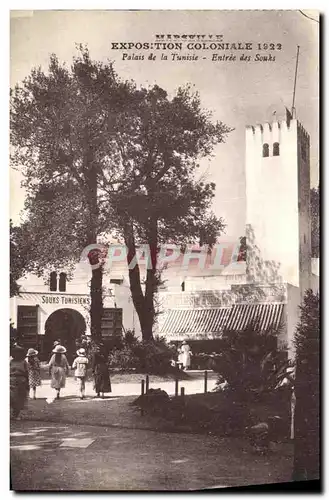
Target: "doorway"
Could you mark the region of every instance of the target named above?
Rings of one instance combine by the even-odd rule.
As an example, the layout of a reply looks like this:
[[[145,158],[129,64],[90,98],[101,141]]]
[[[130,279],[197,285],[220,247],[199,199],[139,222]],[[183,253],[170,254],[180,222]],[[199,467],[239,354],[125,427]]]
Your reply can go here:
[[[64,308],[65,309],[60,309],[52,313],[47,319],[45,326],[45,336],[43,350],[45,354],[49,358],[53,348],[53,344],[57,339],[67,350],[67,357],[70,364],[76,355],[76,339],[85,334],[86,330],[86,324],[82,315],[74,309]]]

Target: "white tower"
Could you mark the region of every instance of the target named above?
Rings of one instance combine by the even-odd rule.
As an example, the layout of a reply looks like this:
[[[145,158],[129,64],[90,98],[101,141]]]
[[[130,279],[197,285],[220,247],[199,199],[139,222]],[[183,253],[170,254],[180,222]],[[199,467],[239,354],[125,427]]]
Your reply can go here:
[[[298,288],[301,296],[310,285],[311,267],[310,196],[310,138],[300,123],[294,118],[255,126],[248,126],[246,130],[246,186],[247,208],[247,243],[251,248],[249,255],[249,268],[252,280],[257,282],[257,271],[262,266],[269,269],[268,281],[282,281]],[[251,262],[255,256],[258,262]]]

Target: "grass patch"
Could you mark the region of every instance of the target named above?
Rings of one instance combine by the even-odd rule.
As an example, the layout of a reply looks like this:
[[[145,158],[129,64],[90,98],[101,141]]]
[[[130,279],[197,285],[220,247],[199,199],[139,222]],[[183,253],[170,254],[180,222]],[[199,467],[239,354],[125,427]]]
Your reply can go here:
[[[205,394],[201,394],[187,395],[183,398],[179,396],[169,400],[165,398],[154,398],[149,395],[137,398],[135,404],[141,407],[148,413],[160,415],[170,423],[179,426],[183,425],[188,427],[195,432],[203,432],[221,436],[241,437],[245,435],[245,428],[266,421],[268,417],[279,416],[283,419],[283,429],[282,433],[284,438],[288,438],[290,429],[289,406],[287,403],[274,398],[267,398],[262,401],[254,402],[248,404],[237,400],[231,394],[222,392],[212,392]]]

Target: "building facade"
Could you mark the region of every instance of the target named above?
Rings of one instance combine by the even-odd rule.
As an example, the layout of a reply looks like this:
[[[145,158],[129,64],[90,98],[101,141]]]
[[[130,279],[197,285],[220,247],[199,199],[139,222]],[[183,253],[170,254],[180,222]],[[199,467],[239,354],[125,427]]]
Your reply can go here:
[[[49,277],[39,277],[30,274],[18,282],[20,286],[20,295],[11,298],[11,305],[10,318],[13,325],[24,340],[24,344],[29,347],[36,347],[46,356],[55,340],[60,340],[70,352],[75,352],[75,341],[83,335],[90,335],[90,294],[89,285],[91,277],[90,267],[84,264],[78,264],[75,269],[71,279],[67,279],[65,272],[58,273],[54,271],[50,273]],[[123,330],[136,329],[136,317],[130,296],[127,292],[127,285],[122,278],[117,276],[112,279],[105,274],[104,278],[105,292],[103,299],[104,312],[102,322],[102,334],[103,338],[122,336]]]

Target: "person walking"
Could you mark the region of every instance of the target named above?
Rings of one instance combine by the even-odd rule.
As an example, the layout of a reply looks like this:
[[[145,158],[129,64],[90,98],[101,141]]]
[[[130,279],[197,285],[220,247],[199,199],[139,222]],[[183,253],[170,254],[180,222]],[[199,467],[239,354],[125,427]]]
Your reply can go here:
[[[10,407],[11,417],[15,419],[19,418],[19,414],[26,404],[29,390],[29,381],[27,364],[25,360],[25,350],[16,343],[11,349],[10,372]]]
[[[37,356],[38,355],[38,351],[34,349],[30,348],[27,353],[25,361],[26,361],[28,370],[28,375],[29,387],[30,391],[32,389],[33,397],[34,401],[36,398],[36,387],[41,385],[41,377],[40,362]]]
[[[77,353],[78,357],[75,358],[72,365],[72,369],[75,369],[75,376],[78,381],[79,385],[80,398],[84,400],[85,394],[85,382],[87,374],[88,359],[86,356],[86,352],[84,348],[80,348],[76,353]]]
[[[180,351],[180,359],[183,366],[183,369],[186,370],[190,368],[191,362],[191,358],[192,352],[190,347],[185,340],[184,342],[183,340]]]
[[[104,352],[102,352],[100,347],[97,346],[92,358],[92,371],[94,378],[94,389],[98,397],[100,397],[100,393],[102,393],[102,398],[104,398],[104,393],[111,392],[111,384],[109,371],[108,366],[107,358]]]
[[[66,377],[69,372],[69,365],[67,359],[65,355],[66,351],[65,346],[57,345],[53,350],[53,354],[51,358],[48,366],[51,377],[51,388],[55,389],[57,394],[55,398],[60,399],[60,390],[65,387],[66,381]]]

